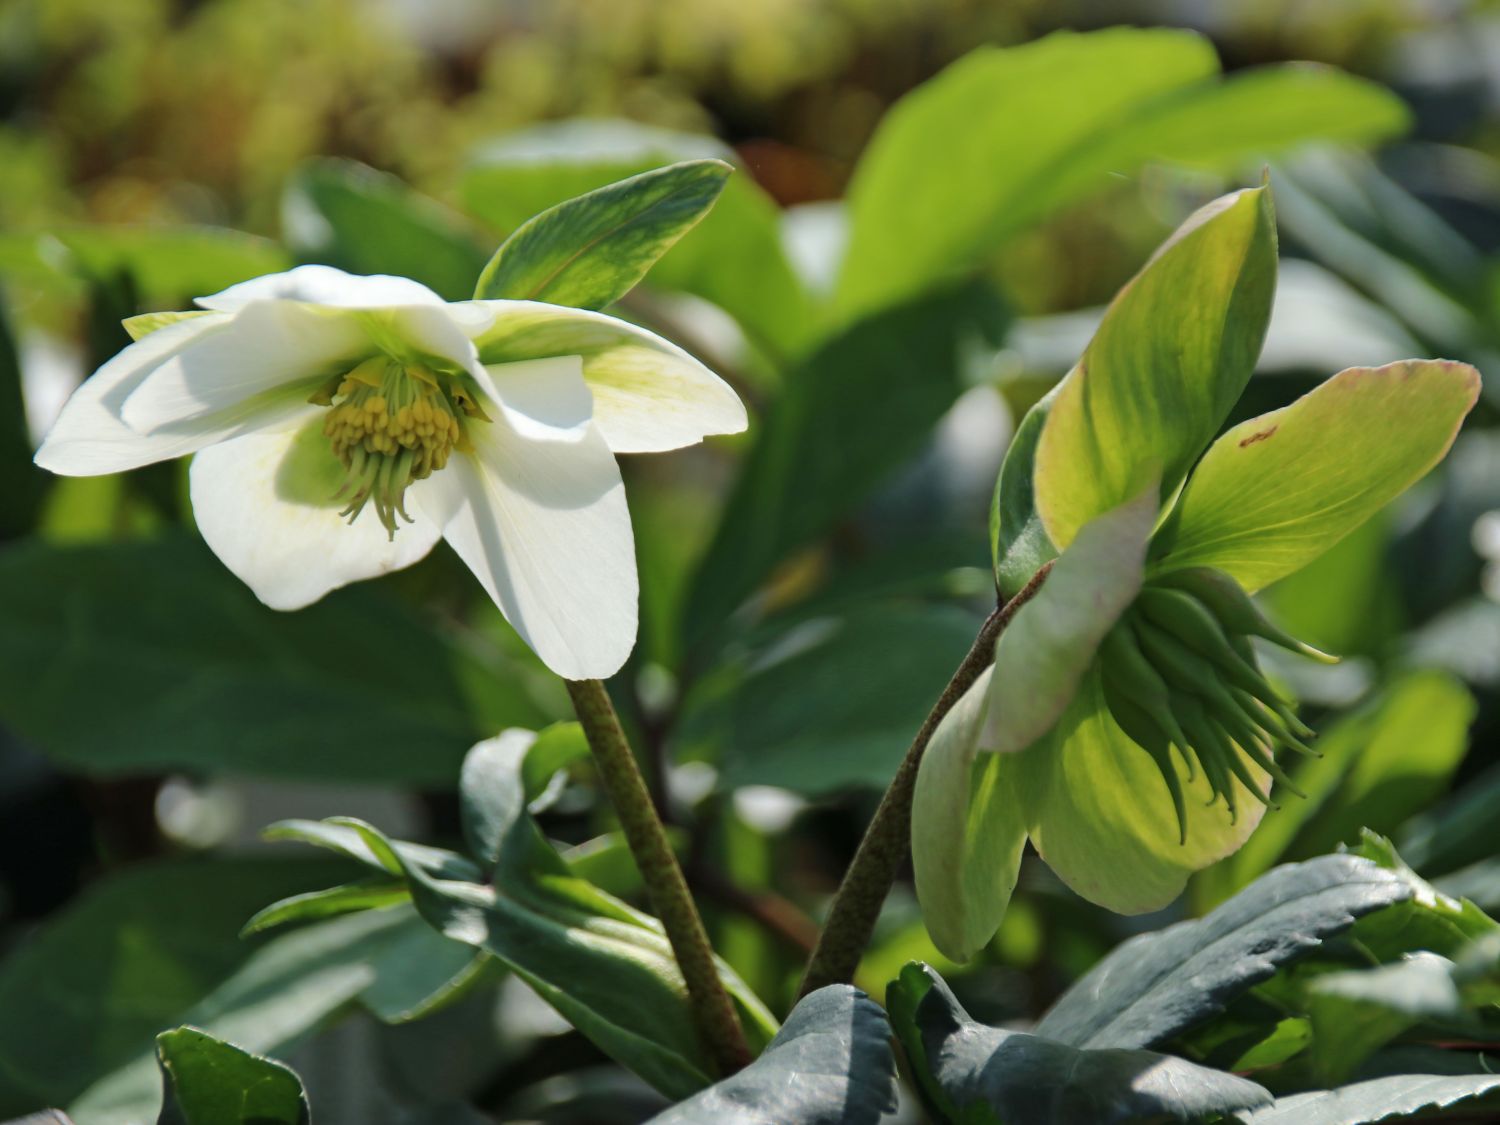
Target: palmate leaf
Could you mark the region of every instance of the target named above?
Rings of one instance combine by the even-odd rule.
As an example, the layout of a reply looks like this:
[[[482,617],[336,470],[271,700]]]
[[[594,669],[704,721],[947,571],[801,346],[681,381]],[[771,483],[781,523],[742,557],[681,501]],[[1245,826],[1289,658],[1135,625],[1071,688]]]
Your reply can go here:
[[[453,941],[484,951],[523,979],[600,1048],[669,1096],[684,1097],[710,1083],[713,1069],[697,1034],[681,975],[659,923],[575,876],[540,832],[529,811],[557,771],[588,755],[587,745],[577,724],[560,724],[540,734],[515,729],[475,747],[466,760],[460,784],[465,836],[477,859],[388,839],[372,827],[359,821],[285,822],[270,829],[273,835],[329,847],[403,883],[426,924]],[[738,1004],[752,1042],[763,1043],[775,1029],[769,1013],[729,968],[720,966],[727,987]],[[454,974],[478,971],[454,961]]]
[[[1339,854],[1277,868],[1202,919],[1188,921],[1126,941],[1073,985],[1037,1024],[1036,1033],[1080,1047],[1147,1047],[1159,1044],[1223,1010],[1226,1003],[1367,915],[1411,898],[1417,889],[1409,878],[1360,857]]]
[[[164,1087],[164,1104],[157,1125],[309,1125],[310,1109],[300,1080],[294,1071],[278,1062],[252,1053],[186,1025],[158,1036],[157,1047]]]
[[[926,965],[914,963],[905,967],[888,995],[891,1019],[927,1097],[946,1121],[1003,1125],[1120,1125],[1140,1121],[1192,1121],[1270,1103],[1270,1094],[1253,1082],[1174,1057],[1140,1049],[1079,1048],[1040,1036],[989,1027],[975,1022],[958,1003],[944,981]]]
[[[705,216],[722,190],[733,168],[721,160],[708,159],[682,162],[631,177],[558,204],[526,221],[505,240],[481,274],[474,295],[477,299],[521,299],[599,310],[619,299],[643,278],[652,265]]]
[[[869,1125],[887,1119],[896,1110],[895,1063],[890,1044],[890,1027],[881,1008],[856,989],[835,984],[818,990],[801,999],[759,1058],[739,1072],[651,1119],[651,1125],[767,1125],[791,1121],[802,1125]]]

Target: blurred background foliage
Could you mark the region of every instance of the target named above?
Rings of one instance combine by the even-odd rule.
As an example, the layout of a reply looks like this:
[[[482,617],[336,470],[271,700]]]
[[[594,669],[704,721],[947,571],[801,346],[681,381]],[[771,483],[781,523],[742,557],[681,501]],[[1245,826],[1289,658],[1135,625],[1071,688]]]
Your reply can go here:
[[[1004,238],[975,237],[969,282],[903,276],[928,247],[866,248],[868,271],[836,284],[849,218],[840,206],[861,155],[893,103],[978,46],[1026,44],[1052,31],[1130,24],[1202,31],[1229,73],[1294,59],[1329,63],[1391,89],[1411,114],[1369,105],[1361,122],[1266,130],[1284,260],[1275,319],[1245,414],[1278,407],[1342,367],[1426,354],[1473,361],[1500,386],[1500,6],[1456,0],[1154,2],[925,0],[446,0],[0,0],[0,889],[0,1116],[71,1104],[81,1122],[125,1120],[156,1093],[139,1060],[155,1031],[189,1019],[299,1063],[324,1121],[469,1121],[473,1103],[504,1120],[633,1121],[661,1104],[491,964],[448,991],[402,975],[418,957],[378,926],[239,940],[238,926],[272,898],[334,883],[347,872],[258,843],[258,828],[280,817],[356,813],[403,837],[448,843],[457,834],[456,769],[468,745],[504,726],[538,727],[566,715],[566,698],[447,553],[289,617],[264,610],[193,539],[182,464],[100,479],[48,479],[29,466],[32,446],[75,382],[128,342],[118,322],[302,260],[412,276],[461,299],[498,239],[535,211],[610,180],[686,155],[724,153],[741,167],[715,212],[613,311],[670,335],[735,381],[756,415],[750,436],[625,465],[642,569],[642,644],[615,687],[724,956],[783,1014],[814,927],[886,780],[992,598],[985,525],[990,490],[1014,420],[1074,362],[1103,304],[1194,204],[1260,174],[1257,108],[1216,110],[1190,144],[1154,140],[1061,201],[1056,178],[1011,195]],[[909,957],[934,962],[981,1020],[1026,1020],[1127,934],[1212,905],[1281,860],[1317,855],[1375,828],[1437,885],[1500,906],[1500,436],[1491,388],[1440,474],[1265,599],[1293,632],[1347,657],[1334,669],[1279,662],[1327,751],[1242,853],[1204,874],[1167,918],[1113,918],[1075,899],[1035,864],[985,957],[960,971],[935,954],[907,889],[897,889],[860,977],[876,997]],[[619,895],[637,891],[629,861],[582,773],[542,821],[578,871]],[[1109,96],[1110,74],[1039,91],[1052,108]],[[925,141],[964,152],[975,125],[959,114]],[[1379,148],[1284,144],[1327,136]]]

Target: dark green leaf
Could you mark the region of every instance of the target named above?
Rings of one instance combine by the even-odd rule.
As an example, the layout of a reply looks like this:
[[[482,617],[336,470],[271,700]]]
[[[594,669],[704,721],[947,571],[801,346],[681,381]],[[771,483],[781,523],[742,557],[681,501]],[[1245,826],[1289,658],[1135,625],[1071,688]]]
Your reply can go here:
[[[501,246],[480,275],[475,298],[533,300],[598,310],[619,299],[642,279],[653,264],[708,213],[732,170],[728,164],[713,159],[678,163],[614,183],[561,203],[524,222]]]
[[[331,265],[356,274],[390,274],[416,279],[450,301],[467,300],[487,260],[476,235],[463,220],[394,177],[348,160],[319,159],[304,165],[289,183],[283,201],[283,226],[287,242],[303,261]]]
[[[856,989],[834,984],[811,993],[798,1003],[762,1055],[745,1069],[651,1119],[652,1125],[767,1125],[772,1122],[805,1125],[864,1125],[885,1120],[896,1111],[895,1064],[890,1045],[890,1027],[881,1008]]]
[[[768,783],[815,796],[855,785],[883,788],[950,674],[973,642],[980,623],[976,616],[949,605],[878,605],[762,631],[747,648],[734,652],[707,676],[687,701],[679,736],[685,749],[717,761],[724,787]]]
[[[995,578],[1000,594],[1006,598],[1013,597],[1035,574],[1040,567],[1059,555],[1035,509],[1034,472],[1036,448],[1059,387],[1055,387],[1027,411],[1008,448],[997,480],[990,516],[990,538]]]
[[[1472,1121],[1488,1119],[1487,1111],[1500,1104],[1500,1076],[1403,1074],[1355,1083],[1330,1090],[1320,1090],[1283,1096],[1262,1109],[1236,1115],[1233,1119],[1243,1125],[1370,1125],[1443,1116],[1444,1109]]]
[[[164,1088],[164,1105],[157,1125],[309,1125],[310,1111],[300,1079],[290,1068],[270,1059],[255,1055],[196,1029],[184,1026],[156,1037]]]
[[[138,866],[99,883],[8,955],[0,970],[0,1116],[26,1112],[44,1104],[66,1105],[94,1080],[138,1055],[150,1055],[154,1034],[177,1023],[263,946],[238,937],[243,922],[266,900],[326,884],[349,873],[348,864],[277,859],[186,861]],[[147,1062],[147,1092],[155,1096],[154,1063]]]
[[[1270,1095],[1256,1083],[1167,1055],[1139,1049],[1081,1049],[1039,1036],[995,1028],[975,1022],[957,1001],[945,982],[927,965],[908,964],[891,988],[888,1000],[892,1022],[907,1051],[925,1094],[948,1121],[1013,1125],[1120,1125],[1143,1121],[1191,1121],[1270,1103]]]
[[[723,619],[790,553],[828,530],[837,519],[857,508],[895,469],[921,449],[931,429],[964,390],[965,363],[975,351],[998,342],[1007,317],[988,287],[974,284],[895,309],[855,325],[810,356],[765,417],[688,599],[687,618],[701,634]]]
[[[1410,898],[1415,891],[1408,878],[1358,857],[1338,854],[1275,869],[1202,919],[1187,921],[1126,941],[1071,987],[1036,1026],[1037,1033],[1080,1047],[1145,1047],[1161,1043],[1222,1010],[1228,1001],[1276,972],[1277,968],[1311,951],[1325,939],[1350,927],[1357,918]]]
[[[67,549],[29,543],[0,552],[0,713],[40,749],[58,761],[97,775],[164,769],[439,786],[452,785],[465,751],[487,732],[507,724],[546,721],[526,682],[512,667],[486,665],[426,627],[415,615],[366,586],[338,592],[305,611],[287,615],[267,609],[198,543],[170,540]]]

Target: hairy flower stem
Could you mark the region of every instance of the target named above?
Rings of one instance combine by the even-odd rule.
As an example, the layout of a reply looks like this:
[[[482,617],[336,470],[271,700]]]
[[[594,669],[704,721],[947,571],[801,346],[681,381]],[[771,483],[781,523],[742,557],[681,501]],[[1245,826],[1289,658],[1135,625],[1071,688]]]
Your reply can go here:
[[[576,713],[591,749],[602,784],[617,815],[648,892],[652,907],[664,928],[685,981],[700,1030],[723,1076],[745,1067],[751,1057],[735,1008],[719,977],[710,941],[605,686],[598,680],[566,681]]]
[[[834,898],[825,927],[809,961],[800,990],[801,997],[829,984],[851,982],[867,947],[880,911],[910,850],[911,809],[919,766],[928,744],[943,718],[993,661],[996,641],[1019,609],[1039,590],[1051,566],[1049,562],[1010,600],[990,614],[981,627],[971,649],[960,664],[917,733],[881,801]]]

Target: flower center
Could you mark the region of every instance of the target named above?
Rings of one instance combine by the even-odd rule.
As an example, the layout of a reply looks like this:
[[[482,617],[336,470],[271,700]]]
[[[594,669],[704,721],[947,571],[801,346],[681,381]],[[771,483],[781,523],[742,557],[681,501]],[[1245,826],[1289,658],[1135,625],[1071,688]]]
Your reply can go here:
[[[1314,754],[1303,740],[1313,735],[1261,673],[1247,636],[1256,635],[1305,655],[1327,658],[1274,628],[1228,576],[1205,569],[1179,571],[1153,580],[1106,638],[1101,649],[1106,702],[1121,727],[1152,756],[1173,798],[1183,839],[1187,830],[1182,788],[1169,753],[1175,749],[1190,781],[1200,766],[1215,798],[1223,797],[1232,820],[1235,815],[1235,780],[1261,803],[1270,803],[1248,765],[1253,763],[1292,792],[1301,795],[1273,758],[1277,747]]]
[[[485,417],[457,379],[422,366],[406,366],[383,356],[365,361],[319,390],[310,401],[331,407],[322,429],[347,475],[334,498],[348,500],[341,514],[352,523],[369,503],[392,538],[398,528],[397,517],[413,522],[403,505],[406,487],[444,467],[454,449],[465,442],[463,417]]]

